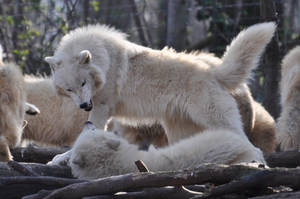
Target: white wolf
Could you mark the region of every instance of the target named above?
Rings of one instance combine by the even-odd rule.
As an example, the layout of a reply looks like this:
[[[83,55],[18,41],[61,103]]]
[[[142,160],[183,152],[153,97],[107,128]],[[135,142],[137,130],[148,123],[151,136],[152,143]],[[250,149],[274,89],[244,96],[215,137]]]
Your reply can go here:
[[[172,145],[186,138],[202,132],[199,136],[208,136],[217,137],[214,143],[199,139],[197,145],[201,145],[203,149],[200,153],[213,162],[228,163],[227,159],[214,156],[215,152],[210,152],[209,144],[216,146],[221,144],[218,140],[230,139],[228,135],[236,136],[243,140],[244,147],[248,149],[248,154],[255,154],[256,156],[244,154],[240,159],[247,161],[257,160],[263,161],[262,153],[249,142],[243,130],[240,115],[235,101],[228,90],[233,90],[248,79],[252,70],[256,67],[263,50],[274,34],[275,28],[275,23],[262,23],[251,27],[239,34],[228,48],[222,59],[222,64],[218,67],[212,68],[202,60],[194,60],[175,52],[155,50],[137,45],[126,40],[125,35],[114,29],[106,26],[98,25],[89,26],[72,31],[63,38],[55,52],[54,56],[45,58],[52,68],[54,82],[58,91],[71,96],[76,104],[87,111],[91,111],[88,119],[95,124],[98,128],[103,129],[106,122],[110,117],[127,118],[140,121],[159,120],[166,131],[168,142]],[[54,164],[70,158],[71,151],[55,159]],[[241,152],[237,149],[230,152],[232,157]],[[195,144],[186,144],[187,147],[194,148]],[[235,146],[235,142],[229,144]],[[222,149],[216,147],[216,151]],[[214,158],[210,157],[210,153]]]
[[[273,118],[263,106],[253,99],[248,84],[244,83],[230,92],[236,101],[241,117],[244,131],[253,145],[259,148],[264,152],[273,152],[275,149],[275,122]],[[151,124],[146,125],[138,123],[129,122],[125,120],[118,120],[114,118],[111,118],[106,125],[107,128],[105,130],[117,132],[123,137],[125,137],[131,144],[138,144],[140,149],[147,149],[151,143],[156,147],[168,146],[168,142],[163,127],[158,123]],[[212,67],[217,67],[222,64],[222,60],[210,53],[197,52],[193,52],[188,54],[184,53],[179,53],[183,56],[186,56],[192,59],[200,60],[205,62]],[[175,52],[174,50],[167,48],[163,50],[167,50]]]
[[[201,164],[210,162],[224,164],[231,164],[245,162],[256,159],[259,162],[265,162],[259,150],[254,150],[253,146],[249,144],[248,140],[243,137],[228,130],[223,130],[205,131],[201,133],[182,140],[168,147],[157,149],[150,147],[148,151],[140,151],[136,145],[128,143],[125,139],[108,132],[98,129],[90,123],[87,122],[82,132],[74,144],[70,161],[70,165],[74,176],[80,178],[85,178],[90,179],[133,172],[138,172],[134,162],[137,160],[142,160],[148,166],[151,171],[161,171],[176,170],[188,168],[192,168]]]
[[[279,145],[281,150],[285,151],[288,150],[300,150],[300,112],[299,108],[300,96],[300,45],[291,50],[284,58],[282,62],[280,87],[282,112],[277,122],[276,126],[277,142]]]
[[[13,160],[9,148],[15,147],[19,144],[21,139],[24,122],[24,118],[25,112],[29,114],[36,114],[40,111],[33,105],[26,102],[26,93],[24,89],[24,83],[22,75],[18,67],[11,63],[3,63],[1,59],[0,74],[0,161],[6,161]]]

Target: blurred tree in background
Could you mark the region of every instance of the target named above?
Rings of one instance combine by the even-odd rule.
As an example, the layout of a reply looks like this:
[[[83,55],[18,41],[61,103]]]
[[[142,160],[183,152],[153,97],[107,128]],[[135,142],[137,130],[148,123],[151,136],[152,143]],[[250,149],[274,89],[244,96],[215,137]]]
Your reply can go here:
[[[276,111],[270,110],[275,108],[267,105],[278,104],[278,96],[272,94],[278,85],[280,61],[284,54],[295,45],[299,45],[300,21],[300,2],[295,0],[176,0],[0,0],[0,42],[4,49],[6,61],[16,62],[22,69],[24,73],[43,74],[51,74],[48,66],[43,60],[45,56],[52,55],[61,37],[72,29],[89,24],[104,23],[115,27],[127,33],[131,41],[154,48],[160,49],[167,45],[179,51],[186,50],[205,50],[221,56],[234,36],[244,28],[256,23],[264,21],[276,21],[278,25],[278,33],[273,41],[272,47],[268,48],[266,55],[256,72],[250,86],[254,97],[263,103],[276,118],[279,108],[275,107]]]

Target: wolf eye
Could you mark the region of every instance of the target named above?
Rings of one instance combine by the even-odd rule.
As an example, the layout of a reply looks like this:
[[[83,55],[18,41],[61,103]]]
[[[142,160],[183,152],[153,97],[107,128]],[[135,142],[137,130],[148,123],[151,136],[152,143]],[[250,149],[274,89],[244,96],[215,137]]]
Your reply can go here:
[[[68,92],[72,92],[74,90],[70,89],[67,89]]]
[[[86,80],[84,80],[81,85],[82,87],[86,84]]]

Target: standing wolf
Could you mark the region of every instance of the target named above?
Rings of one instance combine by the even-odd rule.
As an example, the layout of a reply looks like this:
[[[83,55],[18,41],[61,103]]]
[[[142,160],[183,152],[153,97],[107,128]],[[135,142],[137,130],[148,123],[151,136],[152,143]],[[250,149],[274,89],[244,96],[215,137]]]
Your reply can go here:
[[[174,145],[184,139],[200,133],[197,145],[202,145],[203,162],[209,161],[228,164],[242,161],[251,161],[255,159],[263,162],[263,157],[261,151],[253,146],[248,140],[243,130],[240,116],[237,105],[229,91],[234,89],[244,82],[250,76],[251,70],[255,68],[266,45],[272,37],[275,30],[275,23],[261,23],[241,32],[228,48],[222,59],[222,64],[218,67],[212,68],[203,61],[190,59],[175,52],[155,50],[137,45],[128,41],[123,33],[102,25],[95,25],[77,29],[66,35],[61,41],[53,57],[47,57],[46,60],[51,66],[55,85],[58,92],[68,94],[80,108],[90,111],[89,118],[98,128],[103,129],[106,122],[111,116],[118,118],[125,118],[138,121],[142,123],[152,119],[160,121],[166,132],[169,144]],[[223,141],[229,138],[228,134],[239,137],[247,151],[241,150],[241,147],[227,147],[215,148],[219,152],[223,150],[232,155],[222,157],[221,155],[216,157],[214,151],[206,151],[205,149],[211,150],[208,145],[218,145]],[[57,159],[54,163],[60,162],[70,157],[71,151]],[[186,143],[187,147],[196,147],[192,144]],[[209,137],[202,140],[201,135]],[[85,147],[94,147],[89,144]],[[229,144],[235,146],[234,142]]]

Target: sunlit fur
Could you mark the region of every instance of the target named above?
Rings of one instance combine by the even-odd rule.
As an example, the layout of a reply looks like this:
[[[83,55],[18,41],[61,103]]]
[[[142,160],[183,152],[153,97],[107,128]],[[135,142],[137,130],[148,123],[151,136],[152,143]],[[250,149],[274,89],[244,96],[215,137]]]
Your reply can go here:
[[[12,159],[9,149],[9,147],[14,147],[20,143],[24,118],[25,110],[25,106],[26,96],[24,90],[24,84],[21,72],[19,71],[18,67],[12,64],[5,64],[0,67],[0,161],[7,161]]]
[[[194,60],[175,52],[146,48],[130,42],[113,29],[104,28],[100,25],[92,26],[76,29],[62,39],[53,57],[45,58],[51,66],[55,85],[65,90],[72,88],[71,96],[77,105],[89,101],[88,96],[92,96],[93,106],[88,118],[99,128],[103,129],[106,122],[110,117],[131,119],[141,121],[149,119],[158,120],[163,126],[166,132],[169,144],[165,149],[172,148],[176,151],[176,146],[181,146],[181,142],[192,151],[197,148],[194,142],[188,144],[189,136],[199,136],[197,145],[201,146],[201,155],[208,156],[207,160],[214,162],[223,163],[257,160],[263,162],[263,157],[261,151],[253,146],[248,140],[243,130],[240,114],[236,102],[229,91],[237,88],[249,78],[251,70],[255,68],[266,45],[272,37],[275,30],[275,23],[262,23],[251,27],[240,33],[233,41],[223,56],[221,65],[214,68],[210,67],[205,61]],[[227,156],[222,157],[215,154],[222,154],[223,147],[216,147],[229,138],[228,134],[242,140],[241,142],[248,151],[241,156],[237,141],[228,140],[225,145],[231,149],[227,152],[233,157],[239,158],[228,162]],[[87,60],[81,61],[82,51],[91,53]],[[81,88],[81,83],[83,79],[87,80],[87,85]],[[215,146],[216,151],[211,151],[209,146]],[[99,87],[95,86],[96,80],[101,82]],[[85,146],[91,148],[96,147],[91,144]],[[98,76],[91,77],[91,71]],[[187,158],[194,157],[187,154]],[[113,168],[118,165],[109,165]],[[98,161],[96,156],[94,162]]]
[[[279,143],[280,150],[284,151],[289,150],[300,150],[300,111],[299,107],[300,101],[300,45],[291,50],[284,58],[282,62],[281,73],[280,91],[281,97],[281,103],[282,111],[280,117],[278,118],[276,130],[277,140],[278,145]]]
[[[32,76],[25,76],[25,90],[27,94],[28,102],[32,103],[39,107],[41,112],[38,116],[26,115],[25,118],[28,122],[28,124],[24,130],[23,139],[32,140],[44,144],[60,146],[68,145],[72,145],[80,133],[82,129],[84,123],[88,117],[88,113],[83,111],[79,109],[69,97],[65,97],[57,94],[53,84],[52,80],[48,78]]]

